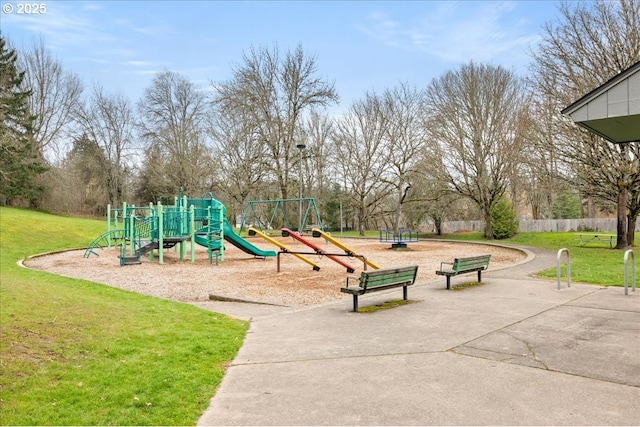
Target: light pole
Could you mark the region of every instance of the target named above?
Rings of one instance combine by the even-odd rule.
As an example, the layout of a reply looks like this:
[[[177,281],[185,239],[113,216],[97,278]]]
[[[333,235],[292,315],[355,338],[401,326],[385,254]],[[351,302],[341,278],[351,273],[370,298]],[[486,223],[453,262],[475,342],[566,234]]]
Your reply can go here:
[[[302,153],[305,148],[305,144],[297,144],[296,147],[299,151],[300,155],[299,164],[299,225],[298,230],[301,235],[302,233],[302,161],[303,157]]]

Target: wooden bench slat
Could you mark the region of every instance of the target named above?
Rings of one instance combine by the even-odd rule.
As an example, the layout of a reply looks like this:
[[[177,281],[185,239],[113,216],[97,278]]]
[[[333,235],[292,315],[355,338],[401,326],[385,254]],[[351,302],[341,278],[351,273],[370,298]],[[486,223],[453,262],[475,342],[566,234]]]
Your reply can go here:
[[[436,274],[446,276],[447,289],[450,289],[450,278],[459,274],[477,272],[478,276],[478,282],[481,282],[481,272],[487,269],[490,261],[491,255],[482,255],[478,256],[461,258],[455,258],[453,263],[447,263],[445,262],[441,263],[440,270],[436,270]],[[444,264],[451,265],[451,268],[443,268]]]
[[[371,287],[375,286],[384,285],[390,283],[406,281],[412,281],[414,277],[413,271],[408,273],[401,273],[384,275],[373,277],[369,277],[368,280],[360,280],[360,287]]]
[[[387,289],[403,286],[403,298],[407,300],[407,286],[412,285],[416,280],[418,265],[388,269],[381,269],[370,271],[363,271],[360,276],[348,276],[347,279],[346,287],[341,288],[341,292],[353,294],[354,312],[358,312],[357,297],[370,291],[374,291]],[[358,280],[358,287],[349,287],[349,279]]]

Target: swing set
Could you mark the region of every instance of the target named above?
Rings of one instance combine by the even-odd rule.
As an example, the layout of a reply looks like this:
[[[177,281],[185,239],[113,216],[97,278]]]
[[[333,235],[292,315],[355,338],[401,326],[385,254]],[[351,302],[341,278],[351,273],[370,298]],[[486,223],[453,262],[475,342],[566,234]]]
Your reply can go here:
[[[289,199],[257,200],[247,202],[240,226],[240,233],[246,227],[253,227],[257,229],[269,231],[275,229],[287,228],[297,229],[299,233],[306,229],[319,228],[317,229],[324,230],[317,205],[314,198],[293,198]],[[299,213],[299,218],[292,224],[289,217],[295,212]],[[298,222],[298,227],[293,226]]]

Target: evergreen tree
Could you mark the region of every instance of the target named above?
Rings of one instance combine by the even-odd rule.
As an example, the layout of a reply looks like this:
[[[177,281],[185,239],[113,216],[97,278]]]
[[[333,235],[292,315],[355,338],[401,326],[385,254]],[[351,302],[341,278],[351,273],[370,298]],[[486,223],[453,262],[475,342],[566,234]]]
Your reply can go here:
[[[19,71],[17,65],[17,54],[15,50],[8,47],[4,38],[0,34],[0,204],[15,204],[21,202],[27,202],[32,205],[42,196],[43,188],[37,181],[38,176],[46,170],[35,150],[33,136],[33,126],[35,118],[30,112],[28,106],[28,98],[32,92],[21,90],[24,73]]]
[[[495,239],[505,239],[513,236],[518,233],[519,226],[519,222],[517,218],[516,213],[511,203],[503,195],[491,209],[491,218],[493,237]]]

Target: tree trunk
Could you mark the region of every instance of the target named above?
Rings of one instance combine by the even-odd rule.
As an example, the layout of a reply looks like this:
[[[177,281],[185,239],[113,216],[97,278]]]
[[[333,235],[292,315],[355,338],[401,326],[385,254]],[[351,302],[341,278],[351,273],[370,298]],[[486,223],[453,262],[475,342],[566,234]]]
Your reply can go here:
[[[593,200],[593,196],[588,196],[587,201],[587,218],[596,218],[596,206]]]
[[[443,235],[443,231],[442,228],[443,222],[442,218],[438,216],[439,217],[434,217],[434,225],[438,236],[442,236]]]
[[[398,198],[395,205],[393,214],[391,220],[391,229],[396,233],[398,232],[399,228],[400,219],[401,203],[401,193],[398,188]],[[384,222],[384,217],[383,220]]]
[[[537,219],[541,219],[541,196],[535,194],[531,197],[530,202],[530,204],[532,212],[532,219],[537,220]]]
[[[361,204],[359,208],[358,217],[358,221],[359,235],[361,236],[365,236],[365,226],[364,222],[365,212],[365,208],[363,205],[364,201],[361,201]]]
[[[483,217],[484,215],[485,229],[485,235],[484,237],[489,240],[493,240],[493,233],[491,221],[491,210],[486,208],[485,207]]]
[[[634,245],[635,237],[635,229],[637,221],[637,214],[633,215],[629,215],[628,217],[627,238],[627,243],[630,248]]]
[[[627,207],[626,203],[627,195],[627,190],[625,185],[619,186],[617,208],[617,238],[616,249],[624,249],[628,247],[627,234],[628,227],[627,224],[627,217],[626,213]]]

